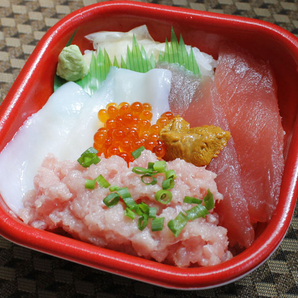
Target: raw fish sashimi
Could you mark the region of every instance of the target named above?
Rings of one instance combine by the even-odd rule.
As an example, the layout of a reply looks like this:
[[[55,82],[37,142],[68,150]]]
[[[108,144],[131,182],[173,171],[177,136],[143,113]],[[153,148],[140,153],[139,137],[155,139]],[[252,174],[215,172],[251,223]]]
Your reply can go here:
[[[277,205],[284,163],[283,158],[283,138],[284,134],[278,109],[275,86],[269,67],[263,62],[258,61],[248,55],[238,48],[223,45],[221,49],[214,81],[202,81],[193,100],[188,109],[183,115],[194,127],[206,124],[220,125],[224,129],[230,131],[232,137],[229,146],[222,151],[218,158],[214,159],[207,168],[218,173],[217,181],[219,190],[224,196],[224,200],[218,204],[216,209],[220,216],[221,222],[229,231],[229,237],[231,246],[238,242],[241,246],[248,247],[254,240],[252,225],[256,222],[268,222],[272,215]],[[210,101],[214,107],[211,113]]]
[[[0,162],[1,168],[6,170],[0,172],[0,185],[1,195],[10,209],[16,213],[23,207],[22,198],[27,191],[33,188],[33,178],[36,174],[38,168],[47,152],[58,153],[65,145],[67,137],[75,125],[76,119],[79,115],[81,110],[84,105],[90,98],[77,84],[71,82],[63,86],[52,95],[45,106],[38,112],[29,117],[15,135],[13,139],[9,142],[0,154]],[[67,157],[60,154],[60,158]],[[63,101],[63,105],[61,105],[61,97]],[[76,97],[76,101],[72,100]]]
[[[277,100],[276,91],[276,86],[269,65],[261,61],[257,61],[243,52],[225,46],[222,50],[215,78],[215,85],[219,95],[218,102],[224,110],[229,123],[242,171],[241,172],[242,184],[249,207],[249,211],[252,222],[268,222],[271,218],[278,202],[278,199],[284,163],[283,152],[283,143],[284,133],[281,122]]]
[[[156,64],[156,68],[167,69],[171,71],[172,75],[171,84],[171,88],[169,96],[169,103],[170,109],[173,114],[180,114],[186,110],[187,110],[201,81],[201,76],[195,75],[190,71],[186,70],[184,67],[177,64],[164,62],[160,62]],[[210,79],[210,77],[206,76],[202,76],[202,79]]]
[[[36,228],[49,230],[62,229],[78,239],[103,247],[162,262],[180,267],[216,265],[230,259],[232,255],[228,248],[227,230],[218,225],[218,215],[212,211],[203,218],[197,218],[188,223],[177,238],[167,226],[169,221],[176,217],[183,210],[190,209],[190,204],[183,202],[185,195],[194,196],[202,200],[208,189],[212,192],[215,202],[221,200],[223,196],[218,192],[214,179],[216,175],[202,167],[197,167],[180,159],[167,163],[168,169],[172,169],[176,174],[175,184],[172,190],[173,198],[169,204],[162,204],[155,199],[155,195],[162,187],[163,175],[157,176],[157,183],[145,185],[138,176],[131,170],[135,167],[147,167],[148,163],[157,161],[157,157],[150,150],[145,150],[138,158],[127,167],[127,163],[119,156],[113,156],[107,159],[102,154],[100,163],[84,168],[74,161],[58,162],[57,158],[52,155],[47,156],[34,179],[35,188],[27,193],[24,199],[24,208],[20,212],[20,217],[28,224]],[[102,174],[111,185],[127,188],[132,199],[157,209],[158,218],[165,218],[162,231],[152,231],[151,219],[147,226],[140,230],[138,221],[140,217],[130,218],[125,215],[125,206],[120,203],[108,209],[103,200],[110,192],[109,188],[97,187],[92,190],[85,187],[86,178],[93,179]]]
[[[125,100],[130,103],[137,100],[141,102],[150,102],[153,106],[154,119],[169,109],[168,99],[171,83],[171,72],[167,70],[153,69],[146,73],[139,73],[124,69],[112,68],[109,74],[98,91],[91,97],[77,84],[69,82],[60,87],[49,99],[42,109],[28,118],[12,139],[0,154],[0,166],[7,170],[0,173],[0,187],[1,195],[9,208],[17,214],[23,206],[22,199],[26,192],[33,188],[33,179],[44,157],[49,153],[55,154],[59,160],[76,160],[85,150],[93,145],[93,137],[100,125],[98,118],[98,111],[106,107],[107,103],[114,102],[119,103]],[[139,88],[146,83],[146,88]]]
[[[95,92],[92,98],[98,98],[99,101],[102,102],[103,93],[107,94],[104,106],[109,103],[113,102],[119,104],[122,102],[126,102],[132,104],[133,102],[150,103],[152,107],[152,123],[155,123],[162,113],[169,111],[169,104],[168,99],[171,87],[171,82],[172,74],[169,70],[163,69],[153,69],[145,73],[141,73],[121,68],[111,67],[104,85],[109,85],[109,92],[102,91],[102,88]]]
[[[248,209],[248,205],[245,198],[241,183],[241,168],[237,158],[237,153],[235,149],[235,144],[232,137],[225,148],[220,154],[218,158],[213,161],[209,167],[217,174],[216,180],[219,190],[224,196],[224,201],[222,205],[224,209],[220,214],[221,224],[228,229],[230,245],[233,246],[238,242],[244,246],[249,246],[254,239],[255,234],[250,219]],[[230,128],[227,119],[225,118],[223,109],[217,103],[217,92],[214,87],[214,83],[210,78],[206,78],[201,83],[195,95],[195,101],[190,104],[189,109],[182,115],[190,122],[192,126],[209,125],[215,125],[220,127],[225,130],[230,131]],[[200,108],[198,112],[198,105]]]

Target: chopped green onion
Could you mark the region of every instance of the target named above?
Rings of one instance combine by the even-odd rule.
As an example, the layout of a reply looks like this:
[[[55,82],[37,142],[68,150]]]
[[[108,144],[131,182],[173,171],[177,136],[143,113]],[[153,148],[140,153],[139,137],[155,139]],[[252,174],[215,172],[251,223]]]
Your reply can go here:
[[[161,231],[163,228],[163,226],[165,218],[164,217],[160,217],[158,218],[154,218],[152,221],[152,228],[151,226],[152,231]]]
[[[167,179],[162,182],[162,187],[164,190],[171,189],[174,187],[175,183],[173,179],[171,178]]]
[[[109,189],[111,192],[116,191],[117,191],[123,187],[120,187],[116,185],[115,186],[111,186]]]
[[[176,238],[177,237],[178,237],[182,230],[186,225],[188,221],[188,216],[180,212],[176,217],[176,218],[169,221],[168,224],[169,229],[172,231]]]
[[[138,205],[141,211],[145,214],[149,214],[149,206],[143,202],[142,202],[139,204]]]
[[[145,149],[145,148],[146,147],[142,146],[140,147],[131,153],[131,155],[132,155],[134,159],[136,159],[141,155],[142,151],[146,150]]]
[[[209,214],[208,210],[202,205],[200,204],[190,209],[185,211],[189,219],[189,220],[193,220],[197,218],[204,217],[208,214]]]
[[[149,213],[148,211],[149,218],[155,218],[156,216],[157,208],[155,207],[149,207]]]
[[[155,193],[155,197],[156,201],[161,202],[159,203],[165,204],[169,203],[172,199],[172,193],[169,191],[165,190],[161,189],[163,190],[160,190]]]
[[[85,188],[90,189],[94,189],[95,187],[95,180],[91,180],[87,179],[85,182]]]
[[[149,171],[150,169],[153,173],[154,169],[154,162],[148,162],[148,167],[147,167]]]
[[[166,162],[163,160],[159,160],[161,161],[156,161],[153,166],[153,169],[156,171],[161,173],[166,171]]]
[[[144,214],[139,218],[138,222],[138,226],[139,230],[142,230],[140,231],[144,230],[145,226],[146,227],[148,223],[148,215]]]
[[[184,203],[193,204],[201,204],[202,202],[202,200],[192,197],[188,196],[185,196],[183,201]]]
[[[124,197],[126,198],[122,198],[126,206],[132,210],[137,206],[137,203],[131,198],[133,197]],[[118,194],[119,196],[119,193]]]
[[[210,210],[214,208],[214,200],[213,195],[208,188],[206,196],[204,198],[204,204],[207,210]]]
[[[97,155],[98,151],[92,147],[89,148],[81,154],[80,158],[77,160],[80,164],[80,165],[84,167],[88,167],[92,164],[97,164],[100,160],[100,159]]]
[[[141,176],[141,180],[144,184],[149,185],[155,185],[157,183],[157,179],[151,175],[147,174]],[[150,178],[151,180],[150,182],[146,182],[145,183],[144,178]]]
[[[106,197],[105,197],[103,201],[108,208],[110,208],[114,206],[119,202],[120,198],[120,196],[116,193],[112,193],[110,194]]]
[[[121,187],[123,188],[119,188],[117,191],[118,194],[122,199],[129,198],[131,197],[131,193],[130,195],[129,191],[127,187]]]
[[[166,179],[173,178],[171,179],[176,179],[177,178],[176,174],[174,170],[167,170],[165,173],[165,174]]]
[[[140,216],[144,215],[143,214],[143,212],[140,207],[139,204],[136,204],[136,205],[133,209],[136,213],[137,214]]]
[[[132,172],[139,175],[149,174],[153,172],[149,170],[141,167],[133,167]]]
[[[142,167],[133,167],[132,172],[138,175],[154,175],[158,173],[157,171],[154,171],[153,167],[148,167],[147,169]],[[148,164],[149,166],[149,163]]]
[[[127,208],[125,210],[125,216],[130,217],[128,218],[134,219],[135,218],[135,214],[131,209]]]
[[[104,188],[107,188],[111,185],[110,184],[102,175],[99,175],[95,180],[100,186]]]

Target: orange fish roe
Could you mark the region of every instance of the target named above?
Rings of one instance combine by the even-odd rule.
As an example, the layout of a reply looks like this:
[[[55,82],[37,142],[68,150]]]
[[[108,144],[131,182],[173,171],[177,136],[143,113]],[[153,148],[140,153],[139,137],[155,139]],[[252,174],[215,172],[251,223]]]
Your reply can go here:
[[[105,157],[107,158],[113,155],[118,155],[125,159],[127,163],[133,161],[132,152],[142,146],[155,153],[158,158],[162,158],[166,152],[165,144],[159,137],[160,130],[175,116],[170,112],[164,112],[158,120],[156,124],[151,125],[152,113],[152,106],[148,103],[133,102],[131,105],[125,102],[123,102],[118,105],[114,103],[107,104],[106,109],[101,109],[98,113],[98,117],[101,122],[104,123],[104,127],[99,128],[94,137],[94,148],[99,152],[98,155],[104,153]]]

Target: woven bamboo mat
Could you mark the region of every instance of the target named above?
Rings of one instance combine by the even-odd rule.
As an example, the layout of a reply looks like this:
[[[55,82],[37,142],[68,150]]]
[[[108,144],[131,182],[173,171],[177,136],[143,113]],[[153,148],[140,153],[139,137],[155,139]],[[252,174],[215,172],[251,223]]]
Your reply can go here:
[[[179,296],[182,298],[187,297],[298,297],[298,206],[287,234],[281,245],[268,261],[251,274],[236,282],[219,288],[201,291],[190,291],[186,292],[160,288],[89,268],[50,256],[21,247],[6,240],[0,236],[0,297],[38,297],[42,298],[87,297],[101,297],[106,298],[119,297],[154,297],[167,298]],[[4,99],[13,82],[37,43],[46,31],[61,18],[73,11],[84,6],[101,1],[85,0],[81,1],[65,0],[0,0],[0,102]],[[298,0],[166,0],[149,1],[145,0],[141,2],[152,2],[160,4],[183,7],[200,10],[251,17],[275,23],[298,36]]]

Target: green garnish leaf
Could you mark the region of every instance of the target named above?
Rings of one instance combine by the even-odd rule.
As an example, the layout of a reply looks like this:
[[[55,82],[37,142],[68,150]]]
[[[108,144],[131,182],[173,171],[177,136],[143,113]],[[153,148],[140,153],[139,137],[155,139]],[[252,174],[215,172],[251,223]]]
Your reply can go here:
[[[142,151],[146,150],[145,149],[145,148],[146,147],[142,146],[140,147],[131,153],[131,155],[132,155],[134,159],[136,159],[141,155]]]
[[[155,207],[149,207],[149,213],[148,211],[149,218],[155,218],[156,216],[157,208]]]
[[[124,69],[128,69],[128,68],[125,62],[123,57],[121,55],[121,63],[120,67]]]
[[[91,96],[101,85],[106,78],[112,66],[131,70],[144,73],[154,68],[156,63],[154,57],[148,57],[145,50],[139,46],[135,37],[133,35],[132,49],[127,47],[127,55],[126,61],[121,57],[120,64],[116,57],[112,57],[113,62],[112,64],[110,57],[106,51],[99,48],[96,58],[93,52],[92,55],[89,72],[85,77],[75,82],[78,84]]]
[[[164,190],[171,189],[175,186],[175,183],[173,179],[171,178],[169,178],[165,180],[162,182],[162,187]]]
[[[71,45],[72,42],[76,34],[78,29],[76,29],[74,33],[72,35],[68,41],[66,45],[67,46]]]
[[[157,179],[151,175],[147,174],[141,176],[141,180],[144,184],[149,185],[155,185],[157,183]],[[147,182],[143,179],[146,178],[148,179],[148,177],[150,181],[148,182]]]
[[[138,205],[140,209],[144,214],[150,215],[149,214],[149,206],[143,202],[142,202]]]
[[[120,200],[120,196],[116,193],[111,193],[106,197],[105,197],[103,201],[108,208],[114,207],[119,201]]]
[[[94,189],[97,182],[101,187],[106,188],[108,188],[110,185],[108,181],[101,175],[98,176],[98,177],[93,180],[89,180],[87,179],[85,183],[85,188]]]
[[[167,170],[165,173],[165,175],[166,179],[173,178],[171,179],[176,179],[177,177],[175,171],[171,169],[172,170]]]
[[[127,187],[121,187],[123,188],[119,188],[117,191],[118,194],[123,200],[127,198],[131,198],[131,195]]]
[[[104,188],[107,188],[111,185],[110,184],[102,175],[99,175],[95,180],[100,186]]]
[[[97,164],[100,160],[100,159],[97,155],[98,151],[92,147],[91,147],[86,150],[86,151],[82,153],[80,157],[77,161],[79,162],[81,166],[85,167],[89,167],[92,164]]]
[[[203,201],[199,199],[193,197],[187,196],[185,196],[184,199],[183,203],[184,201],[184,203],[193,204],[201,204]]]
[[[152,172],[153,171],[140,167],[133,167],[132,172],[136,174],[141,175],[151,174]]]
[[[208,210],[203,205],[199,204],[194,207],[190,209],[185,211],[189,219],[189,220],[193,220],[197,218],[204,217],[208,214],[209,214]]]
[[[117,191],[123,187],[120,187],[116,185],[113,186],[112,186],[108,189],[112,192]]]
[[[112,66],[127,69],[138,72],[145,73],[154,68],[155,68],[156,62],[153,54],[151,54],[149,58],[143,46],[140,47],[134,35],[131,50],[128,46],[127,49],[126,62],[121,56],[121,61],[117,61],[116,57],[112,57],[113,64],[106,50],[99,49],[96,57],[93,52],[88,74],[84,77],[76,82],[78,84],[91,96],[100,87],[107,76]],[[172,27],[171,32],[171,41],[166,40],[165,45],[165,52],[159,54],[159,62],[177,63],[196,74],[200,75],[200,71],[191,46],[189,54],[183,40],[182,35],[179,42]],[[54,90],[56,90],[67,81],[55,75],[54,84]],[[69,41],[66,46],[70,45],[76,32],[75,32]]]
[[[206,196],[204,198],[204,204],[207,210],[209,210],[213,209],[215,204],[214,205],[214,200],[213,195],[208,188]]]
[[[148,57],[146,52],[143,47],[140,48],[138,44],[135,36],[133,36],[132,47],[131,51],[128,46],[127,51],[127,57],[125,65],[126,66],[125,68],[138,72],[145,73],[154,68],[156,63],[154,59],[153,60]],[[121,67],[124,68],[122,64],[121,62]]]
[[[165,218],[164,217],[160,217],[158,218],[154,218],[152,221],[152,228],[151,226],[152,231],[161,231],[163,228],[163,226]]]
[[[169,42],[166,38],[165,45],[165,50],[164,54],[160,53],[159,57],[159,61],[161,62],[176,63],[181,65],[195,74],[200,75],[200,72],[199,67],[195,58],[192,47],[190,47],[190,51],[189,54],[181,34],[180,37],[180,42],[178,42],[178,40],[172,27],[171,34],[171,42]]]
[[[85,182],[85,188],[90,189],[94,189],[95,187],[95,182],[96,184],[95,180],[91,180],[87,179]]]
[[[106,78],[109,72],[112,65],[111,61],[106,51],[103,52],[100,48],[98,51],[98,53],[96,57],[93,52],[90,64],[89,73],[83,78],[75,82],[79,85],[90,95],[94,95],[93,94],[102,84],[102,83]]]
[[[146,227],[148,223],[148,216],[147,214],[143,214],[138,220],[138,226],[139,230],[142,230],[140,231],[144,230],[145,226]]]
[[[125,216],[130,217],[128,218],[134,219],[136,215],[130,208],[126,208],[125,211]]]
[[[134,211],[135,211],[137,215],[142,216],[143,214],[143,212],[140,207],[139,204],[136,204],[135,208],[134,206]]]
[[[181,232],[186,225],[188,221],[188,216],[180,212],[175,219],[173,219],[168,222],[168,226],[171,231],[172,231],[176,238],[177,237],[178,237]]]
[[[67,82],[67,81],[56,74],[55,73],[54,82],[54,92],[60,87]]]
[[[120,68],[120,66],[117,60],[116,56],[114,57],[113,66],[114,66],[118,68]]]
[[[163,160],[158,161],[154,162],[153,167],[154,170],[160,173],[162,173],[166,171],[166,166],[167,166],[165,161]]]
[[[129,209],[134,210],[137,206],[138,204],[132,199],[133,198],[129,196],[129,197],[122,198],[125,204]]]
[[[156,201],[157,201],[163,204],[168,204],[172,199],[172,193],[169,191],[161,189],[162,190],[160,190],[155,193],[155,197]]]
[[[148,164],[147,169],[151,171],[152,173],[154,170],[154,162],[148,162]]]

